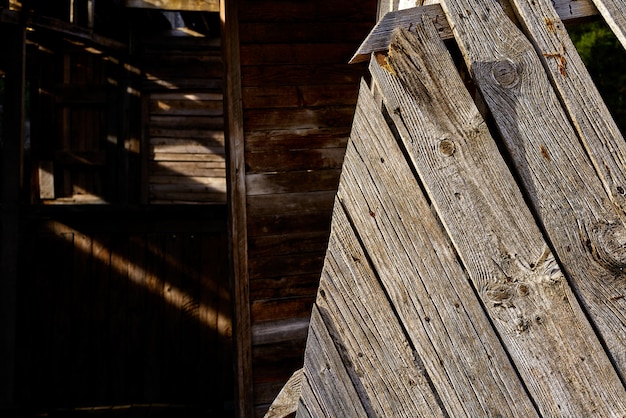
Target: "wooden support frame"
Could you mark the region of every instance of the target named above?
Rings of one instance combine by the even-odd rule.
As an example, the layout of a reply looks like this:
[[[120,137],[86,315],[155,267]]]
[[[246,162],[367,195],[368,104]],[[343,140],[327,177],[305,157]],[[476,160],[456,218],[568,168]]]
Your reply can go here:
[[[1,52],[6,56],[5,81],[5,92],[2,140],[0,151],[1,175],[0,214],[0,289],[0,333],[3,342],[0,346],[0,405],[11,406],[14,402],[14,388],[16,345],[17,289],[18,248],[19,236],[19,210],[20,188],[22,180],[22,160],[24,133],[25,53],[25,26],[21,24],[14,25],[10,24],[4,26],[1,31],[5,49]]]
[[[220,0],[126,0],[126,6],[136,8],[146,8],[170,10],[204,11],[215,12],[220,10]]]
[[[239,417],[253,417],[252,364],[251,317],[250,306],[247,243],[247,225],[244,138],[238,17],[238,0],[226,0],[219,3],[222,28],[222,44],[224,59],[224,87],[226,127],[226,142],[228,223],[231,264],[231,293],[233,309],[233,340],[235,351],[236,383],[236,410]]]

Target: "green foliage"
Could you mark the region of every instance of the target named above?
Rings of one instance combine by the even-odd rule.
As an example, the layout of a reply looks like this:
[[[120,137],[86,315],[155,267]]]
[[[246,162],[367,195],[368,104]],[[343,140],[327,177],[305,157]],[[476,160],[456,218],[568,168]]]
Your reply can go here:
[[[608,26],[602,21],[596,21],[578,25],[569,28],[570,35],[577,49],[597,87],[614,117],[623,134],[626,134],[626,52]]]

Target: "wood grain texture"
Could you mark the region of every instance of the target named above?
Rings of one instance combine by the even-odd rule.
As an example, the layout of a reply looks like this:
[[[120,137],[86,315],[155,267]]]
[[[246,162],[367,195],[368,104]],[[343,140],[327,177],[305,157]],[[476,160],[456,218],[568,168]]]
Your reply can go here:
[[[377,62],[371,62],[371,70],[383,93],[386,105],[411,159],[483,303],[541,415],[581,415],[610,416],[624,410],[626,398],[624,388],[534,220],[486,125],[462,83],[451,59],[432,24],[427,20],[417,28],[418,36],[399,29],[383,68]],[[478,11],[475,3],[444,9],[452,22],[451,14],[484,15],[488,11]],[[457,24],[457,36],[466,39],[485,39],[474,30]],[[501,27],[490,39],[501,35],[513,49],[517,38],[507,34],[516,33],[509,27]],[[510,22],[501,9],[494,13]]]
[[[303,375],[303,369],[298,369],[287,382],[274,401],[265,416],[267,418],[283,418],[297,411],[299,398],[300,397]]]
[[[421,22],[422,16],[427,16],[432,19],[442,39],[451,39],[453,35],[450,22],[446,19],[446,15],[441,8],[440,1],[432,2],[427,1],[425,6],[391,11],[383,15],[352,57],[349,63],[356,63],[368,60],[372,52],[381,52],[387,49],[394,29],[400,27],[408,29]],[[565,21],[580,19],[586,17],[596,15],[598,11],[590,0],[554,0],[552,3],[561,19]],[[502,0],[502,7],[506,9],[510,0]],[[399,7],[396,2],[395,7]]]
[[[442,410],[436,395],[430,385],[429,378],[421,365],[422,360],[407,336],[374,271],[367,258],[366,251],[360,243],[341,205],[337,203],[333,212],[333,225],[316,304],[360,397],[369,416],[418,416],[427,417],[446,416],[446,412]],[[309,379],[324,371],[318,369],[313,376],[305,368],[305,373]]]
[[[592,0],[595,5],[624,48],[626,48],[626,10],[622,1],[616,0]]]
[[[409,165],[369,91],[363,85],[361,92],[338,194],[389,297],[421,362],[449,416],[485,416],[495,411],[505,416],[536,416],[534,407],[489,322],[439,223],[434,216]],[[334,228],[330,235],[337,234]]]
[[[472,2],[472,12],[468,15],[469,3],[459,0],[447,0],[442,4],[450,21],[454,23],[455,35],[475,82],[479,88],[499,128],[503,141],[526,193],[567,275],[624,378],[626,371],[626,356],[623,349],[626,344],[626,299],[618,297],[626,292],[626,214],[612,205],[610,195],[621,205],[619,196],[624,186],[610,184],[613,179],[624,179],[624,140],[608,132],[597,134],[601,141],[587,135],[587,146],[597,163],[594,167],[545,72],[536,51],[524,35],[512,25],[498,8],[488,8],[487,2]],[[557,68],[559,78],[571,71],[573,95],[588,95],[587,81],[576,82],[576,67]],[[595,118],[602,117],[591,101],[580,103]],[[593,123],[611,129],[609,121]],[[537,11],[537,21],[542,19],[542,11]],[[481,39],[491,39],[489,48]],[[606,170],[616,170],[609,178]]]
[[[540,58],[585,147],[611,201],[626,213],[626,143],[588,72],[556,11],[549,0],[510,0],[529,38],[533,43]]]
[[[312,354],[306,356],[304,364],[300,401],[296,417],[319,417],[323,416],[334,417],[346,416],[363,417],[367,415],[356,389],[353,384],[338,351],[334,345],[332,337],[326,327],[317,307],[313,307],[311,318],[311,325],[306,349]]]
[[[247,243],[247,227],[244,138],[242,123],[243,117],[241,82],[241,71],[238,29],[239,0],[225,0],[220,2],[221,33],[223,38],[225,111],[226,120],[225,131],[229,140],[226,146],[227,160],[227,190],[229,243],[231,247],[230,260],[230,270],[233,311],[233,329],[234,361],[236,373],[235,389],[237,401],[235,407],[237,416],[242,417],[252,416],[254,404],[252,374],[251,312],[249,290]]]

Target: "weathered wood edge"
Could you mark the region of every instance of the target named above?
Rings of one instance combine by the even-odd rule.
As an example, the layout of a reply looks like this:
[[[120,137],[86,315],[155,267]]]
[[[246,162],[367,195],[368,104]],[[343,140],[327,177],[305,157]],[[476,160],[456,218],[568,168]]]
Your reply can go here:
[[[265,414],[264,418],[282,418],[287,416],[296,412],[298,408],[298,403],[302,389],[303,369],[296,370],[285,384],[269,408],[268,412]]]
[[[623,0],[593,0],[593,2],[624,48],[626,48],[626,9]]]
[[[430,16],[441,38],[445,40],[454,38],[450,25],[440,4],[432,4],[390,12],[384,15],[382,19],[378,22],[357,50],[349,62],[350,64],[368,61],[372,52],[381,52],[387,50],[394,29],[401,26],[409,30],[415,25],[421,23],[423,15]],[[565,22],[597,15],[598,11],[590,0],[554,0],[554,5],[561,19]]]
[[[307,354],[304,360],[303,376],[300,395],[296,417],[364,417],[368,415],[360,397],[351,379],[320,312],[315,304],[312,309],[311,322],[307,344]]]
[[[528,37],[534,46],[573,123],[590,157],[610,199],[626,214],[626,143],[595,85],[557,13],[549,0],[510,0],[512,5]]]
[[[478,143],[479,135],[490,136],[484,125],[475,121],[479,111],[461,111],[460,102],[469,107],[474,105],[469,96],[461,100],[458,94],[454,100],[447,95],[452,89],[467,94],[459,78],[455,89],[451,84],[457,71],[448,56],[448,65],[436,58],[447,56],[442,45],[420,62],[420,81],[400,83],[398,77],[415,73],[407,68],[381,67],[374,61],[370,65],[373,75],[383,90],[386,103],[416,168],[435,204],[446,227],[496,326],[542,414],[552,415],[576,411],[584,415],[591,412],[611,414],[623,409],[626,398],[623,387],[536,225],[519,191],[513,194],[514,182],[492,139]],[[433,45],[436,32],[431,24],[430,36],[426,37],[423,32],[390,53],[390,57],[398,57],[418,43]],[[427,67],[431,74],[447,73],[433,89],[421,92]],[[508,282],[522,287],[518,297],[506,290]],[[485,249],[495,253],[485,259],[474,254]],[[495,301],[501,289],[507,302],[502,303]],[[540,361],[530,352],[544,352]],[[410,60],[415,60],[421,53],[413,53]],[[592,406],[592,399],[603,400]],[[581,358],[585,359],[585,367],[581,367]],[[580,356],[570,357],[569,351]],[[426,168],[439,160],[433,168]],[[487,215],[479,213],[487,208]]]

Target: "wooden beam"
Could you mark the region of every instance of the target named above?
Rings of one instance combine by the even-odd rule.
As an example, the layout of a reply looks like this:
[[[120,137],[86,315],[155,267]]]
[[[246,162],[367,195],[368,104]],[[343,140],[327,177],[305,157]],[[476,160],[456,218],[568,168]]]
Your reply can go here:
[[[126,44],[107,37],[96,34],[92,31],[63,21],[62,20],[43,16],[31,16],[27,24],[36,30],[49,31],[64,34],[71,38],[100,46],[110,50],[121,51],[128,49]]]
[[[168,10],[202,11],[215,12],[220,11],[220,4],[219,0],[126,0],[126,6],[134,8],[144,8]]]
[[[5,89],[2,139],[0,151],[1,180],[0,275],[0,334],[3,342],[0,346],[0,406],[11,406],[14,402],[14,383],[16,348],[17,286],[18,265],[19,219],[19,200],[22,172],[22,155],[24,135],[25,52],[25,25],[5,25],[0,32],[3,42],[2,55],[6,58],[5,75]]]
[[[440,4],[430,4],[430,5],[395,11],[385,14],[366,38],[352,58],[349,63],[356,63],[369,60],[370,53],[386,51],[390,42],[392,31],[400,26],[409,30],[422,21],[422,16],[427,16],[431,18],[441,38],[445,40],[453,38],[452,31]],[[598,11],[590,0],[553,0],[554,7],[562,21],[567,22],[597,15]]]
[[[242,99],[238,15],[238,0],[226,0],[221,2],[220,12],[222,28],[222,43],[224,58],[224,85],[227,177],[227,199],[229,222],[229,239],[231,259],[231,294],[233,306],[233,340],[235,351],[236,383],[236,410],[239,417],[253,417],[252,355],[250,302],[249,291],[248,260],[245,164]]]

